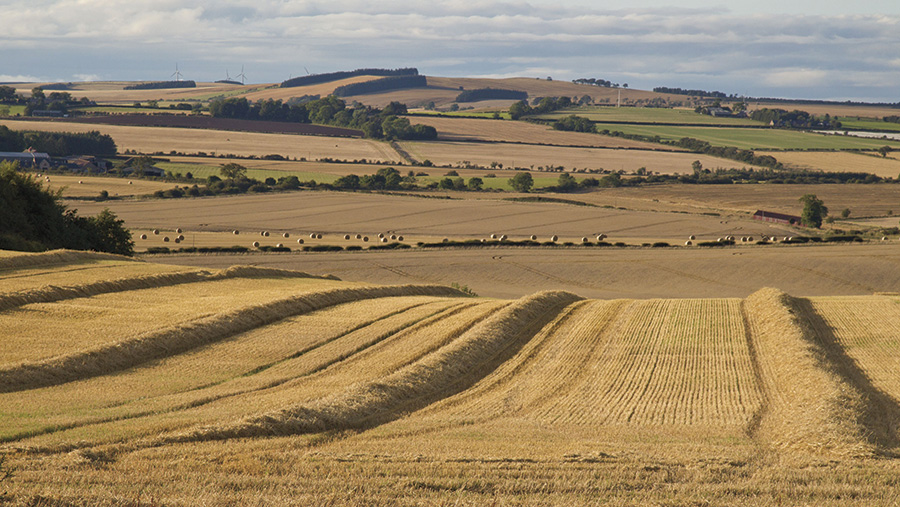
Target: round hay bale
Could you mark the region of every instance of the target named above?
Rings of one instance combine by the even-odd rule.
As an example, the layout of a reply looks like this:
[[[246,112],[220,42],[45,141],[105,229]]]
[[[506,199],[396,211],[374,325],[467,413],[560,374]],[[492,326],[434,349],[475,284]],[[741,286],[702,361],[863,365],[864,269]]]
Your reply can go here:
[[[174,243],[179,244],[182,240],[180,238],[176,237],[174,241]]]
[[[316,234],[314,233],[310,233],[309,237],[311,238],[309,239],[316,239]]]
[[[363,236],[362,240],[364,241],[362,242],[368,242],[369,240],[368,236]]]
[[[170,240],[171,239],[167,236],[166,236],[164,237],[163,238],[163,242],[169,242]]]
[[[155,229],[152,231],[154,235],[159,235],[160,233],[161,232],[157,229]]]
[[[397,236],[393,234],[390,237],[391,240],[396,240],[397,238]]]
[[[723,240],[723,238],[719,237],[721,238],[717,238],[717,242],[722,242]]]
[[[271,236],[270,235],[269,231],[264,231],[263,236],[267,237]]]
[[[537,236],[535,235],[531,235],[530,238],[532,241],[536,241],[537,240]]]
[[[183,232],[184,231],[180,228],[176,228],[175,230],[176,234],[179,234]]]
[[[378,237],[379,239],[383,239],[385,237],[383,233],[378,233]]]
[[[258,248],[260,245],[261,244],[257,241],[254,241],[252,244],[252,245],[254,248]]]
[[[316,239],[320,239],[319,240],[323,239],[323,235],[321,233],[317,233],[319,234],[316,234]]]
[[[781,241],[787,241],[790,239],[787,237],[783,237],[783,240]]]
[[[501,235],[499,239],[501,240],[499,241],[506,241],[508,239],[506,235]]]
[[[482,243],[486,243],[487,240],[483,238],[481,238],[480,241]]]
[[[362,239],[362,235],[360,234],[356,234],[355,237],[357,239]]]
[[[751,236],[748,236],[747,239],[748,242],[751,242],[755,239]]]
[[[290,236],[290,234],[286,232],[282,234],[282,237],[285,238],[289,238]]]
[[[582,243],[588,243],[589,241],[587,237],[582,237]]]
[[[83,181],[81,180],[78,181],[79,184],[83,184]]]
[[[233,235],[239,235],[239,231],[238,230],[234,230],[232,231]]]
[[[301,238],[300,237],[297,241],[298,244],[303,244],[304,242],[305,241]]]
[[[345,234],[344,237],[345,240],[349,240],[351,239],[349,234]]]
[[[599,240],[603,240],[607,238],[608,236],[605,234],[602,233],[598,235]]]
[[[382,243],[387,243],[388,241],[389,240],[385,237],[382,237],[381,240]]]
[[[282,248],[285,246],[281,243],[277,243],[276,246],[276,248]]]
[[[689,240],[685,242],[685,246],[692,246],[693,242],[690,240]]]
[[[399,236],[398,235],[397,240],[402,242],[403,240],[404,242],[404,238],[403,236]]]
[[[490,239],[495,240],[493,239],[497,239],[497,235],[495,234],[491,234],[490,237]]]
[[[449,239],[447,238],[443,238],[442,241],[442,243],[449,243]]]
[[[177,236],[176,240],[180,241],[184,241],[185,240],[185,236],[183,234],[178,236]]]
[[[695,235],[690,235],[688,239],[692,241],[696,239]]]
[[[145,234],[141,234],[140,237],[140,239],[145,240],[147,239],[147,235]]]
[[[131,185],[134,183],[131,181],[129,181],[128,184]]]
[[[885,236],[881,238],[882,241],[886,241],[889,239]]]
[[[557,242],[558,240],[558,236],[556,235],[552,235],[550,239],[553,242]]]

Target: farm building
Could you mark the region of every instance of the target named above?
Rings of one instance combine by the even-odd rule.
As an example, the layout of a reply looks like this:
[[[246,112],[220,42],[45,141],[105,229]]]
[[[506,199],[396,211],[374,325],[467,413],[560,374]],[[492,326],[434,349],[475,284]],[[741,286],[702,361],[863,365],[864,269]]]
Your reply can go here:
[[[73,172],[87,172],[92,173],[105,172],[110,168],[111,164],[107,161],[88,156],[75,156],[65,158],[65,163],[68,169]]]
[[[0,161],[5,161],[18,162],[21,168],[28,168],[46,170],[52,168],[52,161],[49,155],[45,153],[29,152],[0,152]]]
[[[757,210],[754,214],[752,218],[757,220],[776,223],[780,223],[789,225],[802,226],[801,217],[779,213],[760,210]]]

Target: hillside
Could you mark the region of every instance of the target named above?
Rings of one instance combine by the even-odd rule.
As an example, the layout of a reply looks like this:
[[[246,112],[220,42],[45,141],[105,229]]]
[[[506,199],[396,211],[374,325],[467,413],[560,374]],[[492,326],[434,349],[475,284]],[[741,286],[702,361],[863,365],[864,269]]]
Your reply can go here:
[[[113,256],[63,251],[28,255],[0,255],[0,319],[5,347],[0,358],[0,450],[12,474],[0,486],[13,504],[38,496],[50,503],[112,504],[122,497],[167,504],[284,503],[300,480],[305,501],[364,504],[423,503],[506,501],[522,504],[615,502],[622,503],[683,503],[699,494],[738,506],[774,501],[839,505],[838,494],[869,505],[896,503],[896,491],[888,486],[897,472],[898,432],[893,422],[900,412],[895,339],[900,330],[900,299],[896,296],[797,298],[774,289],[762,289],[745,298],[591,300],[563,291],[538,292],[512,300],[477,299],[438,285],[387,286],[350,283],[300,272],[251,267],[210,270],[165,267]]]

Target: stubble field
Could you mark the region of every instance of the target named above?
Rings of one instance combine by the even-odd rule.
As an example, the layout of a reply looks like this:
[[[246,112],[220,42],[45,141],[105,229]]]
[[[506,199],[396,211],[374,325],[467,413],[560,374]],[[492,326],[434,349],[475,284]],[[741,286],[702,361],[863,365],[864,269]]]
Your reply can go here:
[[[16,288],[0,290],[0,320],[29,324],[3,338],[10,345],[0,362],[0,448],[9,477],[0,484],[4,500],[15,505],[32,502],[114,505],[124,502],[182,505],[301,503],[305,504],[396,505],[498,502],[521,505],[570,504],[725,504],[792,503],[889,505],[896,502],[897,401],[896,346],[900,300],[897,296],[796,297],[774,289],[757,290],[745,297],[700,299],[586,299],[567,291],[545,291],[505,300],[474,298],[443,286],[355,284],[276,269],[239,267],[223,270],[180,270],[98,254],[58,252],[0,257],[0,280],[17,280]],[[58,335],[63,326],[68,330],[64,348]]]

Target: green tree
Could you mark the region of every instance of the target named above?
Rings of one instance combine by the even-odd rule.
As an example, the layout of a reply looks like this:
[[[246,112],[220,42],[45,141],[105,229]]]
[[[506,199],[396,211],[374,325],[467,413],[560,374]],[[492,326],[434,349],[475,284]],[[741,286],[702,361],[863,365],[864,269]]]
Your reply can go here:
[[[806,194],[798,200],[805,206],[801,215],[801,223],[808,227],[820,228],[824,219],[828,214],[828,210],[823,201],[814,194]]]
[[[885,145],[877,150],[881,154],[883,158],[886,158],[887,154],[888,154],[893,151],[893,147]]]
[[[475,177],[471,177],[468,182],[468,187],[470,190],[477,191],[482,190],[484,182],[481,178]]]
[[[576,179],[571,174],[565,173],[561,173],[558,179],[558,189],[562,192],[568,192],[573,190],[578,187],[578,183]]]
[[[223,165],[220,169],[220,174],[225,178],[232,180],[242,179],[246,178],[247,168],[239,164],[235,163],[230,163]]]
[[[530,191],[534,184],[533,179],[530,173],[525,172],[521,172],[513,176],[509,181],[509,183],[512,188],[518,192],[526,193]]]

